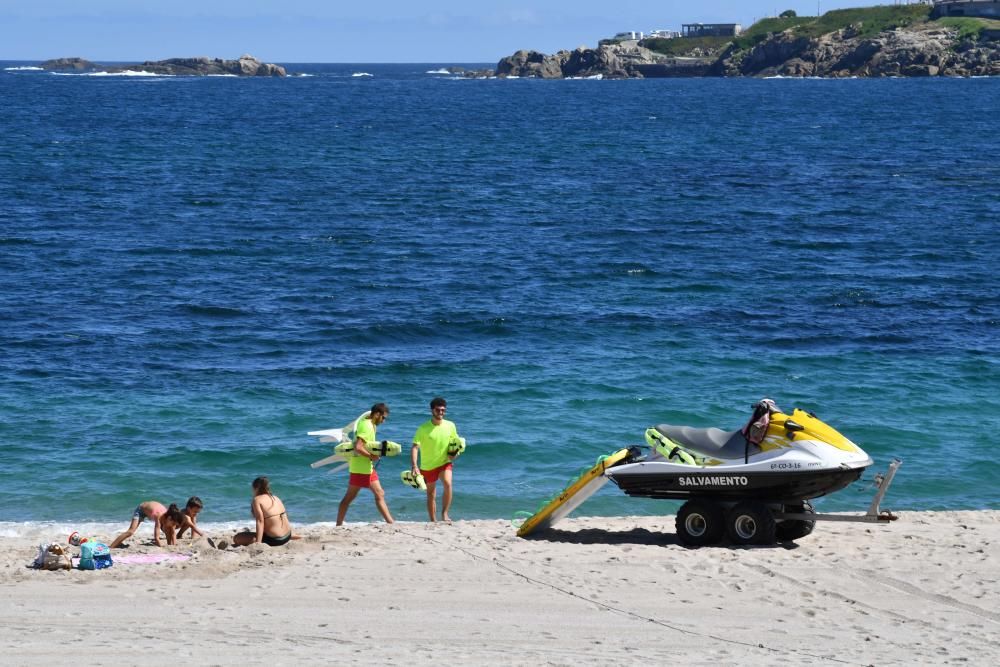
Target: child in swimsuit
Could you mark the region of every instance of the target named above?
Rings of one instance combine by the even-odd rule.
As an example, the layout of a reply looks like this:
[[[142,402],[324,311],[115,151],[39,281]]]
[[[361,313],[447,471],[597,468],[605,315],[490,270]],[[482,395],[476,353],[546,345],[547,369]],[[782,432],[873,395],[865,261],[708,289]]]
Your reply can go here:
[[[192,538],[196,535],[201,536],[203,535],[196,526],[192,518],[184,511],[180,510],[176,504],[171,504],[160,518],[160,526],[167,538],[167,545],[175,545],[177,542],[174,530],[178,531],[177,536],[186,530],[190,530]]]
[[[182,511],[189,518],[192,525],[191,532],[191,538],[195,537],[193,527],[197,526],[197,517],[203,508],[203,503],[200,498],[196,496],[192,496],[188,500],[185,507]],[[181,538],[184,532],[190,528],[186,526],[180,526],[176,537]]]
[[[139,504],[133,512],[130,525],[128,529],[116,537],[114,541],[110,544],[110,548],[115,548],[119,547],[129,538],[135,533],[141,523],[147,518],[153,519],[154,525],[154,540],[157,546],[162,546],[160,539],[160,526],[161,518],[167,511],[167,507],[156,501],[146,501]]]

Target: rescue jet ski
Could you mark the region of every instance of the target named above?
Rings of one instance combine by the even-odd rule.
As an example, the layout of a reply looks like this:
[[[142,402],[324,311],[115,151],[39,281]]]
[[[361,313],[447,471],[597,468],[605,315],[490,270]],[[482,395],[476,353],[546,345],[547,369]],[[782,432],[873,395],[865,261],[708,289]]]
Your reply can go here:
[[[662,424],[648,429],[645,435],[652,452],[647,456],[634,456],[622,464],[610,468],[604,473],[628,495],[633,496],[687,501],[679,510],[676,522],[678,536],[684,544],[696,546],[718,542],[725,533],[736,544],[765,544],[780,540],[793,540],[811,533],[817,517],[808,500],[837,491],[857,480],[873,461],[861,448],[811,413],[796,409],[788,415],[767,398],[755,404],[753,415],[744,427],[733,431]]]

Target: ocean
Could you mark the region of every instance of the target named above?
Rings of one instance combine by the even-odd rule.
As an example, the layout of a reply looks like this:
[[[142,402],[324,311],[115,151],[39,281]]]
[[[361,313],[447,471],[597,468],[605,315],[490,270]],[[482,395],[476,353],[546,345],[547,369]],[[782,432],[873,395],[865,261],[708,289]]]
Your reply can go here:
[[[36,526],[125,525],[139,501],[204,499],[203,524],[247,525],[251,479],[267,474],[295,524],[333,522],[347,476],[308,466],[330,452],[306,431],[342,426],[377,401],[388,402],[392,413],[378,435],[407,444],[438,394],[470,445],[456,465],[453,519],[505,518],[535,508],[601,455],[643,440],[644,428],[662,422],[737,429],[760,397],[812,411],[864,447],[881,470],[896,456],[904,462],[882,507],[898,510],[1000,509],[995,435],[1000,429],[1000,137],[995,129],[1000,80],[472,80],[436,73],[443,65],[285,65],[302,76],[271,79],[56,75],[0,62],[0,486],[4,503],[0,534],[14,535]],[[610,484],[575,512],[580,515],[674,514],[679,503],[628,498]],[[378,468],[396,519],[423,520],[424,496],[398,481],[409,458],[386,458]],[[820,511],[864,511],[872,495],[864,481],[815,503]],[[366,493],[351,506],[350,522],[379,518]]]

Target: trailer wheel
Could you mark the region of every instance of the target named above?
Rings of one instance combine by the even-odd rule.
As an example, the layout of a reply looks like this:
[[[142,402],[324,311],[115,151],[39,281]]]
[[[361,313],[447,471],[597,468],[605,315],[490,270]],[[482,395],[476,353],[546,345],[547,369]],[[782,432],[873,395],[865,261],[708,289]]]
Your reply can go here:
[[[694,499],[685,502],[677,514],[675,524],[677,536],[682,543],[689,546],[701,546],[719,543],[725,531],[724,516],[722,508],[716,504],[708,501]]]
[[[781,542],[792,541],[810,535],[815,526],[815,520],[808,520],[788,519],[777,524],[776,531],[777,540]],[[813,506],[807,501],[803,501],[802,503],[793,505],[786,505],[784,511],[790,513],[815,514]]]
[[[774,543],[776,536],[776,523],[771,511],[766,504],[758,501],[742,501],[734,506],[728,513],[726,524],[728,536],[733,543],[743,545],[765,545]]]

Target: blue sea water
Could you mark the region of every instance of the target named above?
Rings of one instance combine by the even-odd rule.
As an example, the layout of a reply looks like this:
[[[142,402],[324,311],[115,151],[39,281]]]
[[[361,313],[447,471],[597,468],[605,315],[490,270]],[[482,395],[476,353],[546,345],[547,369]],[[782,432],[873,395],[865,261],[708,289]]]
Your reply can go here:
[[[204,522],[246,522],[251,478],[266,473],[297,523],[332,521],[347,478],[308,467],[329,452],[306,431],[341,426],[378,400],[392,407],[380,436],[408,443],[434,395],[443,395],[470,449],[457,463],[454,518],[502,518],[534,508],[600,455],[641,440],[645,427],[662,422],[738,428],[761,396],[813,411],[867,449],[881,469],[895,456],[905,461],[883,506],[899,510],[1000,508],[995,434],[1000,430],[1000,140],[996,127],[1000,80],[468,80],[428,73],[441,65],[287,65],[303,76],[275,79],[59,76],[0,62],[0,479],[6,524],[125,522],[139,500],[181,502],[194,493],[205,499]],[[672,514],[677,503],[627,498],[611,484],[577,511],[578,515]],[[423,496],[397,482],[405,460],[387,458],[379,468],[396,518],[423,519]],[[859,484],[817,503],[825,511],[865,510],[871,491]],[[368,496],[351,506],[350,521],[378,518]]]

